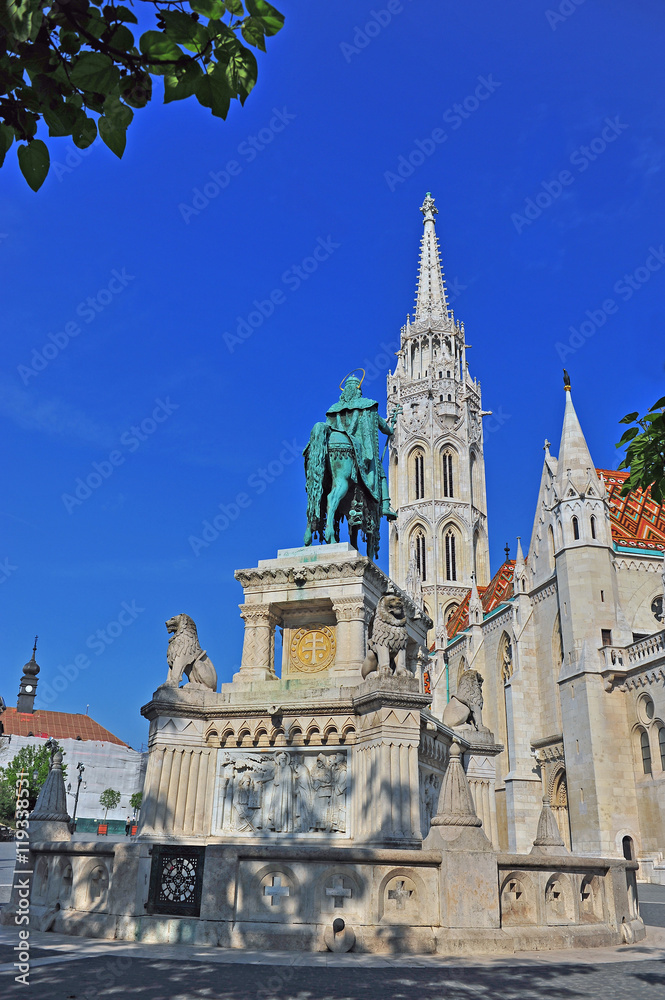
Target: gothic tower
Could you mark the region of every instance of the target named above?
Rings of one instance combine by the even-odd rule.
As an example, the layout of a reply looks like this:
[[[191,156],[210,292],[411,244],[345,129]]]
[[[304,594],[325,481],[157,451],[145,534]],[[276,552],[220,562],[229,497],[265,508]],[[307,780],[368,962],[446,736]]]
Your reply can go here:
[[[469,376],[463,325],[456,321],[448,304],[435,227],[436,206],[429,192],[421,208],[424,220],[414,315],[403,326],[396,370],[388,376],[388,411],[401,407],[390,449],[389,479],[391,502],[399,517],[390,530],[390,575],[398,585],[411,592],[422,592],[422,599],[431,618],[441,627],[472,585],[472,575],[479,585],[486,585],[490,579],[480,383]]]

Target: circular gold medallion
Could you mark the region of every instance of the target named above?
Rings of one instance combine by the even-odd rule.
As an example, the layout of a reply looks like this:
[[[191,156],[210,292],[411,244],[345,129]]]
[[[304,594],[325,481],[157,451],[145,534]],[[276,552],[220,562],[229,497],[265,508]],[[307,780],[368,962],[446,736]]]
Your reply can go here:
[[[333,631],[325,626],[309,628],[301,628],[293,635],[290,647],[292,669],[309,673],[325,670],[333,661],[335,656],[335,637]]]

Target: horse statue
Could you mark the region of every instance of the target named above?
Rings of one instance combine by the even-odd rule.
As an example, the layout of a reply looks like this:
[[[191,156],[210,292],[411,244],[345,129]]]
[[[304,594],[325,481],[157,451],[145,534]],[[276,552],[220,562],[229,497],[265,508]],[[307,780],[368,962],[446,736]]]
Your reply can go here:
[[[394,409],[390,424],[379,415],[377,402],[362,395],[362,380],[351,374],[342,382],[340,400],[332,405],[326,414],[327,420],[313,425],[309,442],[304,451],[307,495],[307,526],[304,541],[309,546],[316,537],[327,543],[340,540],[340,522],[346,518],[351,543],[356,549],[359,530],[367,546],[367,556],[374,560],[379,550],[381,516],[393,521],[397,516],[391,508],[386,477],[379,451],[378,430],[391,437],[400,407]]]

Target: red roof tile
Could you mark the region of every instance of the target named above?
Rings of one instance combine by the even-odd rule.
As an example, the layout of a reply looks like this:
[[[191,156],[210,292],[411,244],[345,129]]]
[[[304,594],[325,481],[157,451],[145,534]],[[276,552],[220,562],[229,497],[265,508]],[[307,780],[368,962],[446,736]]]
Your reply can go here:
[[[478,587],[478,591],[483,607],[484,614],[488,614],[504,601],[510,599],[513,595],[513,579],[515,560],[507,560],[497,571],[487,587]],[[465,630],[468,626],[468,610],[471,590],[469,590],[453,615],[447,623],[447,632],[450,640],[459,632]]]
[[[651,499],[650,491],[634,490],[625,496],[621,496],[621,491],[629,473],[624,471],[596,469],[597,473],[603,476],[609,496],[611,527],[613,540],[618,544],[639,548],[665,551],[665,509]]]
[[[8,708],[0,716],[0,722],[4,728],[4,735],[51,737],[58,739],[76,739],[108,742],[123,746],[128,745],[87,715],[41,710],[37,710],[32,713],[20,713],[14,708]]]

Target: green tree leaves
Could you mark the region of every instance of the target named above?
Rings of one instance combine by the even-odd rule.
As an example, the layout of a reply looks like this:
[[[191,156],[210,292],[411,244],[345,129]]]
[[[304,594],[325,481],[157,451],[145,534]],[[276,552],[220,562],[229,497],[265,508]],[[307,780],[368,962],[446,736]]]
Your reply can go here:
[[[43,141],[35,139],[27,145],[18,146],[18,160],[21,171],[27,182],[33,191],[37,191],[47,176],[50,164],[50,159],[48,149]]]
[[[15,138],[20,169],[33,191],[39,189],[49,170],[49,152],[42,138],[35,138],[42,123],[51,138],[68,137],[81,149],[90,145],[98,135],[119,158],[124,154],[127,129],[133,118],[132,108],[143,108],[151,100],[153,77],[164,78],[164,103],[194,97],[217,117],[225,118],[234,99],[243,104],[257,81],[258,63],[250,47],[265,51],[265,39],[281,30],[285,17],[266,0],[215,0],[144,0],[154,8],[155,26],[143,32],[137,42],[134,30],[126,26],[139,23],[130,8],[111,2],[102,6],[101,0],[5,0],[0,6],[0,75],[5,83],[6,96],[0,99],[0,167]]]
[[[631,425],[624,433],[616,447],[627,447],[626,456],[618,469],[629,469],[630,474],[622,490],[622,495],[628,494],[631,490],[640,489],[644,491],[650,488],[653,500],[660,504],[665,503],[665,397],[661,397],[641,419],[636,411],[628,414],[619,422]]]
[[[30,745],[23,747],[5,767],[0,769],[0,821],[13,821],[15,812],[16,794],[16,786],[20,773],[24,773],[28,792],[29,808],[33,810],[39,793],[48,775],[51,755],[46,743],[42,742],[41,746]],[[63,765],[63,777],[66,776],[67,767]],[[58,748],[62,753],[62,747],[58,744]]]

